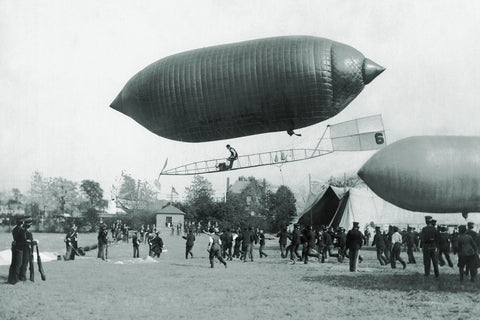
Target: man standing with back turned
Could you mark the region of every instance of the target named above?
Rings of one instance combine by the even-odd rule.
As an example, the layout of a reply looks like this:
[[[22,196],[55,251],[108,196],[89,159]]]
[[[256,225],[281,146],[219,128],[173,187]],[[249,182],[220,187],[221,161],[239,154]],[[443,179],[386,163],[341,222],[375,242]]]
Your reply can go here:
[[[437,231],[433,225],[431,216],[425,216],[425,219],[427,226],[422,229],[421,234],[421,241],[423,249],[423,256],[424,270],[425,276],[430,276],[430,266],[433,262],[434,273],[436,278],[440,277],[439,276],[439,272],[437,250],[439,241]]]
[[[357,267],[359,255],[359,251],[362,246],[363,242],[363,236],[359,229],[359,222],[353,222],[353,228],[347,233],[346,242],[347,247],[349,250],[349,254],[350,272],[357,272]]]

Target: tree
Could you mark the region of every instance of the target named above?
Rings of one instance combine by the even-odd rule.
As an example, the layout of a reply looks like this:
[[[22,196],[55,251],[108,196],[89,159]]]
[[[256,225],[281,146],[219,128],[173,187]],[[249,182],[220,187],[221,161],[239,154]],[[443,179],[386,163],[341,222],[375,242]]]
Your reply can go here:
[[[45,212],[49,211],[58,214],[65,214],[63,213],[73,214],[78,212],[78,207],[82,201],[79,194],[76,183],[60,177],[52,178],[43,178],[39,172],[36,172],[32,175],[30,191],[30,202],[38,204],[40,210]]]
[[[38,171],[35,171],[31,178],[30,191],[29,189],[30,201],[33,203],[37,203],[41,211],[45,214],[47,207],[49,204],[49,199],[47,188],[48,184],[47,182]]]
[[[20,204],[23,203],[23,199],[24,197],[21,192],[18,188],[13,188],[11,191],[11,195],[9,199],[8,200],[8,205]]]
[[[219,204],[219,210],[222,210],[223,215],[222,219],[223,223],[222,223],[221,227],[244,227],[248,225],[248,220],[250,216],[249,212],[246,209],[246,204],[245,200],[241,195],[233,193],[229,191],[227,194],[226,202]]]
[[[80,187],[82,191],[88,200],[90,209],[91,208],[96,208],[98,209],[103,208],[104,203],[103,202],[103,194],[104,192],[99,183],[92,180],[82,180]]]
[[[103,189],[101,188],[99,183],[92,180],[82,180],[80,187],[85,196],[88,201],[84,201],[85,206],[87,209],[83,214],[86,221],[91,227],[93,229],[99,219],[99,209],[103,209],[107,203],[103,199]]]
[[[49,178],[48,180],[47,191],[51,201],[53,201],[54,211],[58,214],[65,214],[65,213],[74,215],[79,212],[78,207],[82,201],[77,187],[77,183],[68,180],[60,177],[55,178]]]
[[[186,187],[186,198],[187,214],[192,218],[197,221],[206,222],[213,218],[214,208],[214,203],[213,199],[214,193],[211,182],[205,178],[196,174],[193,179],[192,183],[190,187]]]
[[[269,216],[271,231],[276,231],[280,230],[287,225],[290,224],[291,220],[296,216],[296,208],[295,204],[296,200],[293,194],[289,188],[285,186],[280,186],[274,196],[273,195],[271,201],[272,206],[271,210],[272,210],[270,217]]]
[[[130,214],[134,214],[141,210],[143,210],[148,207],[149,204],[155,201],[156,193],[153,189],[148,182],[140,180],[135,180],[128,174],[123,171],[121,172],[122,183],[116,196],[116,201],[117,205]],[[117,187],[114,187],[114,190],[117,190]]]

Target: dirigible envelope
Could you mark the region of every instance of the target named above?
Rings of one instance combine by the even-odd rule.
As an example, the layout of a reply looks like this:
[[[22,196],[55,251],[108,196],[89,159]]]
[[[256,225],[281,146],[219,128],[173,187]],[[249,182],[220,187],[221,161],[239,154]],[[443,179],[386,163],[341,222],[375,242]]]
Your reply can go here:
[[[418,136],[404,139],[396,142],[375,153],[361,168],[358,174],[373,191],[383,199],[404,209],[413,211],[437,213],[470,212],[480,212],[480,137],[456,136]]]
[[[112,103],[111,107],[127,115],[157,135],[170,139],[189,142],[204,142],[270,132],[291,130],[315,124],[334,116],[346,107],[384,68],[366,58],[357,50],[349,46],[326,39],[308,36],[288,36],[254,40],[199,49],[176,54],[157,61],[143,69],[131,78]]]

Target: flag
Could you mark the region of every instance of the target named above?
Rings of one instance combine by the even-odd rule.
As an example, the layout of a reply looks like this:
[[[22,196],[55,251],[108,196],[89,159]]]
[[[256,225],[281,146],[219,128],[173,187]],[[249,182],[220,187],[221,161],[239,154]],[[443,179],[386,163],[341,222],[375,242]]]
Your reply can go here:
[[[330,136],[332,143],[333,151],[353,151],[372,150],[379,149],[385,146],[386,144],[385,132],[381,115],[377,115],[368,117],[356,119],[349,121],[329,126],[330,132]]]
[[[172,185],[171,192],[173,194],[179,195],[178,194],[178,193]]]

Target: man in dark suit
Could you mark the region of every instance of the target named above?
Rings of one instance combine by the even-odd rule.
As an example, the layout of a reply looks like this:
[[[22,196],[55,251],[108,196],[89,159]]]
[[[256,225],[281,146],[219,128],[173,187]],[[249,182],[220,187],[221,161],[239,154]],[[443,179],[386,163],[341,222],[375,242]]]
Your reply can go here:
[[[185,258],[188,259],[188,255],[190,254],[192,259],[193,258],[193,254],[192,251],[194,245],[195,237],[192,230],[190,229],[187,235],[188,236],[182,236],[182,238],[186,240],[186,245]]]
[[[66,248],[66,260],[74,260],[75,258],[76,252],[78,248],[78,244],[77,237],[78,237],[77,228],[75,224],[73,224],[71,228],[67,233],[65,238]]]
[[[477,253],[478,249],[474,240],[467,232],[466,227],[462,224],[459,228],[459,235],[457,239],[458,249],[458,263],[460,275],[460,281],[463,281],[465,268],[471,276],[471,282],[475,281],[475,278],[477,274],[478,263],[478,258]]]
[[[385,237],[382,233],[380,226],[376,226],[375,229],[375,234],[373,238],[372,245],[376,247],[377,257],[378,260],[382,266],[388,264],[389,260],[385,253],[386,244],[385,241]]]
[[[307,226],[304,233],[305,240],[304,240],[306,245],[303,253],[304,263],[307,264],[308,262],[308,257],[315,257],[320,261],[321,259],[320,254],[315,250],[316,244],[316,238],[315,231],[312,230],[312,226]]]
[[[466,234],[471,236],[477,247],[477,250],[480,250],[480,238],[478,234],[473,230],[474,228],[474,222],[469,222],[468,221],[467,226]]]
[[[301,256],[298,253],[298,249],[300,245],[301,241],[301,238],[300,227],[298,224],[294,224],[294,229],[291,236],[291,243],[287,249],[287,252],[290,251],[290,259],[292,264],[296,263],[295,262],[295,255],[298,260],[301,260]]]
[[[141,241],[140,240],[138,237],[138,233],[136,231],[132,237],[133,253],[133,258],[139,258],[139,246]]]
[[[444,266],[446,264],[445,261],[448,263],[449,267],[453,268],[453,264],[450,258],[450,235],[446,226],[440,226],[439,229],[439,262],[440,266]],[[445,260],[444,259],[443,257],[445,257]]]
[[[155,237],[150,241],[153,254],[153,257],[156,257],[160,258],[160,256],[163,250],[164,245],[163,240],[160,236],[160,232],[158,231],[157,230]]]
[[[23,218],[16,218],[16,226],[13,228],[12,233],[13,239],[11,251],[12,251],[11,266],[10,264],[8,279],[8,283],[15,284],[19,281],[20,271],[22,265],[23,255],[23,248],[26,243],[26,235],[23,226],[24,221]]]
[[[254,260],[253,257],[253,246],[254,242],[256,245],[257,241],[257,238],[253,231],[253,227],[249,227],[248,230],[244,230],[242,237],[243,245],[244,249],[243,256],[243,262],[247,262],[246,261],[248,255],[250,259],[253,263]]]
[[[281,254],[282,259],[287,257],[286,250],[288,235],[289,235],[287,229],[288,228],[282,228],[282,229],[277,235],[278,238],[279,236],[279,242]]]
[[[409,264],[416,264],[416,262],[413,252],[414,254],[415,246],[415,240],[413,231],[411,227],[407,227],[407,231],[403,240],[407,247],[407,251],[408,261]]]
[[[232,253],[233,239],[233,235],[230,229],[231,228],[227,228],[221,238],[222,238],[222,248],[223,250],[222,254],[222,258],[228,258],[226,259],[232,261]]]
[[[346,244],[349,251],[350,272],[357,272],[357,266],[359,257],[359,253],[363,243],[363,236],[359,229],[359,222],[353,222],[353,228],[347,233],[346,240]]]
[[[28,267],[30,266],[30,280],[34,281],[33,280],[33,249],[32,251],[33,236],[29,229],[32,225],[33,221],[31,217],[26,217],[22,228],[22,232],[24,235],[25,242],[23,242],[22,249],[22,262],[20,268],[19,281],[27,281],[26,272]]]
[[[425,219],[427,226],[423,228],[420,235],[421,241],[421,246],[423,250],[423,256],[424,270],[425,276],[430,276],[430,267],[433,263],[434,273],[436,278],[440,277],[439,276],[438,257],[438,248],[439,238],[438,233],[433,224],[433,220],[431,216],[425,216]]]
[[[101,224],[99,232],[97,237],[98,243],[98,251],[97,258],[101,258],[102,260],[106,260],[107,258],[107,253],[108,239],[107,234],[108,236],[108,231],[105,224]]]

